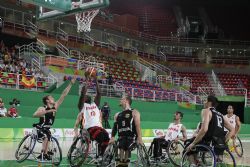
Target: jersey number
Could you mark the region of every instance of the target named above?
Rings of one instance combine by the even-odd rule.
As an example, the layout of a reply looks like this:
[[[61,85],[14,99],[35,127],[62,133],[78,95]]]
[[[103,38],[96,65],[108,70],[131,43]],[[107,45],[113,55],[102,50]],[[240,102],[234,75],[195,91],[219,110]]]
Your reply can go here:
[[[95,116],[96,115],[95,111],[91,111],[90,114],[90,116]]]
[[[217,115],[217,126],[221,128],[222,128],[222,117],[221,117]]]

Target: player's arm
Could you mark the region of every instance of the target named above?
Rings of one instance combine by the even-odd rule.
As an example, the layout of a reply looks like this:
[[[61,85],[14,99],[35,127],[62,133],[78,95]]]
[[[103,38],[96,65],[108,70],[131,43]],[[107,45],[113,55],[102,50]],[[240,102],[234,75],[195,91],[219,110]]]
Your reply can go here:
[[[225,139],[226,137],[226,142],[232,137],[235,132],[235,130],[231,125],[227,119],[224,118],[226,117],[223,117],[224,121],[224,126],[227,130],[228,129],[229,132],[227,133]]]
[[[80,97],[78,102],[78,106],[79,112],[81,111],[84,105],[84,98],[85,98],[88,87],[87,81],[85,85],[84,84],[81,90]]]
[[[208,129],[210,118],[209,113],[211,112],[207,109],[203,109],[202,116],[203,119],[202,122],[201,128],[198,133],[195,139],[192,143],[194,145],[201,141],[202,139],[205,135],[208,130]]]
[[[43,107],[39,107],[33,115],[33,117],[41,117],[48,113],[52,112],[56,112],[56,109],[45,110],[45,108]]]
[[[78,136],[78,128],[81,122],[82,117],[82,113],[80,112],[77,117],[76,122],[75,120],[74,130],[75,136]]]
[[[142,140],[141,130],[140,123],[140,114],[137,110],[133,110],[133,118],[135,122],[135,124],[137,136],[138,143],[142,144],[143,143]]]
[[[181,130],[182,134],[182,138],[177,137],[177,139],[183,141],[183,143],[186,139],[187,141],[187,136],[186,127],[184,126],[182,126]]]
[[[239,118],[240,117],[236,116],[236,123],[235,132],[235,136],[237,136],[239,132],[241,127],[241,123]]]
[[[199,122],[196,129],[193,134],[193,137],[196,137],[201,127],[201,123]]]
[[[96,91],[96,95],[94,101],[97,106],[101,105],[100,104],[101,96],[101,92],[99,84],[97,78],[95,77]]]
[[[65,97],[65,95],[66,97],[69,92],[72,86],[73,83],[74,85],[76,78],[75,76],[70,82],[70,83],[64,90],[62,94],[58,100],[57,102],[56,100],[55,107],[57,110],[63,101]]]

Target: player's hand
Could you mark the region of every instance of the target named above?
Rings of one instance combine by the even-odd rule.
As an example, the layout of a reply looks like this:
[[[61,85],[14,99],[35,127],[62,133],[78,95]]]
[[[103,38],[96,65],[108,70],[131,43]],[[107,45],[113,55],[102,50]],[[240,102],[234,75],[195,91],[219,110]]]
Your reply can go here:
[[[235,134],[237,133],[233,134],[231,138],[234,140],[236,139],[237,134]]]
[[[137,144],[139,144],[143,145],[144,144],[141,137],[138,137],[137,140]]]
[[[111,144],[115,143],[115,138],[113,137],[111,137],[110,141],[109,139],[109,144]]]
[[[179,140],[178,136],[177,138],[174,139],[174,142],[178,142]]]
[[[48,112],[46,113],[51,112],[53,113],[56,112],[58,111],[55,109],[51,109],[46,111]]]
[[[192,142],[186,149],[187,152],[189,152],[194,149],[194,145],[195,146]]]
[[[75,129],[74,132],[74,138],[76,138],[79,134],[78,129]]]
[[[76,75],[71,79],[71,83],[74,84],[76,80]]]

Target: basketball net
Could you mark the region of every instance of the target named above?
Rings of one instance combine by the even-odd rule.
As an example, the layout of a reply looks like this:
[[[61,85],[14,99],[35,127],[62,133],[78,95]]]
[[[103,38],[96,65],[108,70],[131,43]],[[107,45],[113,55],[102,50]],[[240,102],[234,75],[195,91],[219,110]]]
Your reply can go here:
[[[75,14],[77,23],[77,32],[87,32],[91,31],[91,24],[94,17],[98,14],[99,10],[100,9],[94,9],[92,10],[86,11],[78,13]]]

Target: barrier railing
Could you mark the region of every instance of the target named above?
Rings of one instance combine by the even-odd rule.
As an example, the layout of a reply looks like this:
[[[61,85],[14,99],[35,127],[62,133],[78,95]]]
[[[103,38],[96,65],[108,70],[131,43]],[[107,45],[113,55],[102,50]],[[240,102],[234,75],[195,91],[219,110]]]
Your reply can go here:
[[[56,29],[58,30],[57,33],[57,39],[59,39],[63,40],[68,41],[68,33],[67,33],[60,28]]]
[[[60,56],[62,56],[68,58],[70,57],[69,53],[69,49],[61,43],[58,41],[56,43],[56,48],[58,49]]]
[[[4,88],[22,89],[26,89],[30,90],[39,91],[39,90],[43,91],[47,88],[49,87],[56,82],[57,82],[57,80],[56,78],[52,78],[52,76],[51,76],[46,77],[34,75],[36,76],[29,75],[25,75],[17,73],[0,72],[0,86]],[[34,77],[34,81],[33,79]]]
[[[143,64],[142,64],[139,62],[135,60],[133,60],[133,66],[137,67],[136,68],[142,75],[141,79],[143,80],[147,80],[151,82],[152,83],[154,83],[156,79],[157,75],[155,71],[152,70],[148,67]]]

